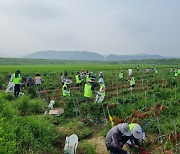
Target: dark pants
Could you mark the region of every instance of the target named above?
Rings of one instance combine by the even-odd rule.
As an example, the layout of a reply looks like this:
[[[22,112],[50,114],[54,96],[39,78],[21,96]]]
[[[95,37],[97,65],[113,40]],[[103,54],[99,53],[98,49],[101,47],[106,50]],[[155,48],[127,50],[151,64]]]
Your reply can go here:
[[[90,102],[90,98],[86,97],[85,98],[85,102],[88,103]]]
[[[14,93],[15,97],[18,97],[20,90],[20,84],[15,84],[14,89]]]
[[[126,154],[128,153],[124,150],[123,149],[121,150],[120,151],[114,148],[110,150],[110,154]]]
[[[113,142],[108,144],[106,144],[107,150],[110,150],[110,153],[113,154],[127,154],[127,151],[126,151],[122,149],[124,144],[130,139],[130,136],[122,136],[120,140],[119,141],[119,146],[122,148],[117,148],[115,147]]]

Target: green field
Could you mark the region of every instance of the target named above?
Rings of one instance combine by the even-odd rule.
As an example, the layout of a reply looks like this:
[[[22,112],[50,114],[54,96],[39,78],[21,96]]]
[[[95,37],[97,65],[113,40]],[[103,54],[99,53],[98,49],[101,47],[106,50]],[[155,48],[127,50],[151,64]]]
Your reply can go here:
[[[107,105],[108,106],[115,125],[121,122],[138,122],[143,128],[146,134],[144,149],[149,152],[154,153],[163,153],[163,151],[170,151],[173,153],[178,153],[180,140],[180,95],[179,76],[175,78],[169,70],[172,68],[180,68],[180,59],[170,60],[146,60],[136,61],[114,62],[93,62],[71,61],[47,60],[10,59],[9,59],[2,58],[0,61],[0,147],[0,153],[63,153],[65,138],[73,133],[77,134],[79,138],[79,143],[77,151],[78,154],[96,154],[107,153],[104,143],[104,136],[111,127],[111,123],[108,119]],[[97,76],[95,80],[97,84],[99,71],[102,71],[105,77],[106,93],[106,97],[102,104],[94,104],[95,94],[93,92],[93,98],[89,104],[85,103],[83,92],[84,84],[80,88],[76,88],[75,78],[76,72],[83,69],[90,71]],[[35,76],[36,72],[40,74],[43,80],[42,84],[39,88],[39,94],[36,87],[27,87],[21,91],[25,94],[16,99],[11,93],[3,93],[9,81],[10,75],[18,69],[21,70],[21,77]],[[65,99],[62,95],[61,74],[65,69],[68,73],[68,77],[73,81],[71,89],[71,97]],[[55,107],[59,107],[64,108],[65,112],[61,117],[54,117],[43,114],[51,98],[55,100]],[[132,92],[129,90],[128,71],[129,67],[133,69],[133,73],[136,83],[136,85]],[[147,75],[145,70],[153,64],[156,66],[159,74],[155,74],[153,70]],[[121,81],[119,78],[120,67],[122,67],[124,73],[124,77]],[[94,119],[101,118],[102,123],[96,123]],[[133,153],[138,153],[136,149],[129,149]],[[140,70],[136,71],[135,66],[140,65]],[[95,90],[100,90],[98,85]],[[107,117],[108,122],[104,123]],[[106,112],[104,117],[103,110]]]

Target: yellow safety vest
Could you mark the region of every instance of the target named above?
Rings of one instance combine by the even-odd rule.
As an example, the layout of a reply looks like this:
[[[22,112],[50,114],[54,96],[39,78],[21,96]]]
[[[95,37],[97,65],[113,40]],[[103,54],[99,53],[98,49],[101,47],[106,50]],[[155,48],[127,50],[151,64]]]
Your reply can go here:
[[[155,74],[158,74],[158,72],[159,71],[155,70]]]
[[[101,96],[105,96],[105,85],[103,84],[101,85],[100,86],[99,93],[100,91]],[[104,88],[104,91],[101,90]]]
[[[130,133],[131,131],[132,133],[135,125],[139,125],[139,126],[141,125],[134,123],[133,123],[129,124]]]
[[[176,71],[174,74],[175,77],[178,77],[178,73]]]
[[[133,76],[130,81],[130,85],[133,86],[131,85],[135,85],[135,81]]]
[[[62,88],[63,96],[70,96],[70,91],[65,83]],[[66,88],[66,90],[63,89]]]
[[[79,79],[79,75],[76,75],[76,83],[81,83],[81,80]]]
[[[92,88],[91,90],[92,85],[90,83],[86,83],[84,89],[84,97],[86,97],[91,98],[92,96]]]
[[[90,79],[89,75],[87,73],[86,77],[86,81],[87,83]]]
[[[123,77],[123,73],[120,73],[119,76],[120,79],[124,78]]]
[[[16,84],[20,84],[21,80],[20,75],[19,73],[17,78],[15,78],[15,72],[13,75],[13,83]]]

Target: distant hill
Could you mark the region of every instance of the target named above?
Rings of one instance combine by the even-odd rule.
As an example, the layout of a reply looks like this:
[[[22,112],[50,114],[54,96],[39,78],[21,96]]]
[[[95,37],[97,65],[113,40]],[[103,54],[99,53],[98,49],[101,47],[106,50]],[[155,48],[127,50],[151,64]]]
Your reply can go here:
[[[130,60],[134,60],[149,59],[166,59],[170,57],[165,57],[158,55],[152,55],[144,54],[130,55],[113,55],[111,54],[107,56],[106,59],[106,60],[111,61],[117,61]]]
[[[23,57],[25,58],[42,59],[51,59],[68,60],[104,60],[104,56],[100,55],[101,54],[91,52],[83,51],[53,51],[50,50],[46,51],[40,51],[30,54],[26,56]]]
[[[35,52],[31,54],[25,56],[22,58],[40,59],[50,59],[67,60],[82,60],[99,61],[118,61],[133,60],[150,59],[166,59],[171,57],[165,57],[158,55],[139,54],[135,55],[114,55],[112,54],[105,56],[97,53],[84,51],[57,51],[49,50],[47,51],[41,51]]]

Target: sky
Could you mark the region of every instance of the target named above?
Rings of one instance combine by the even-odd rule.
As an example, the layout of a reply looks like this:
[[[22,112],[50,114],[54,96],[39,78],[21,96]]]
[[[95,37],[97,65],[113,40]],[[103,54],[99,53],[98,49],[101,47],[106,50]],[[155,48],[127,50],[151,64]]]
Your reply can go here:
[[[38,51],[50,50],[65,51],[86,51],[95,52],[104,55],[112,54],[125,55],[137,54],[141,53],[148,54],[158,54],[164,56],[180,57],[180,0],[0,0],[0,56],[20,57]]]

